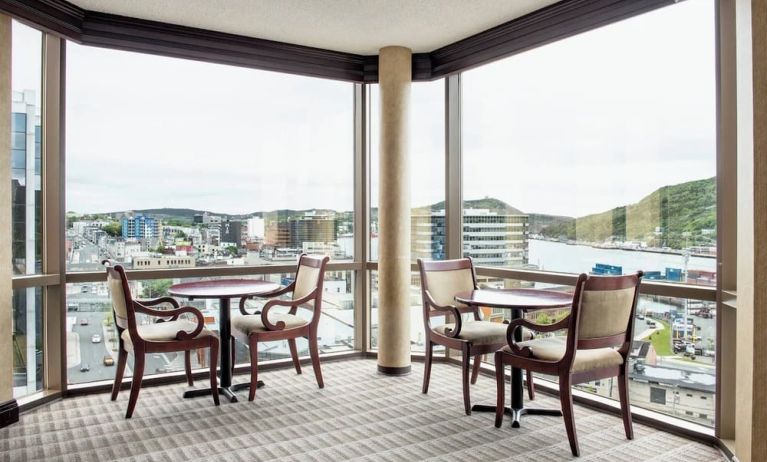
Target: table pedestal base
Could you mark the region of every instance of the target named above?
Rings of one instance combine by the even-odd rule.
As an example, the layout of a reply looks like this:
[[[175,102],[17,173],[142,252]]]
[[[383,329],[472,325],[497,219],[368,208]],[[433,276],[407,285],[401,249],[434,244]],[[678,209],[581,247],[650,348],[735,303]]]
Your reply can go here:
[[[250,383],[238,383],[240,384],[235,384],[229,387],[219,387],[218,389],[219,395],[228,398],[231,403],[238,402],[238,398],[235,392],[245,390],[249,390],[250,386]],[[183,393],[183,398],[194,398],[202,396],[208,396],[212,393],[210,388],[203,388],[201,389],[189,390]],[[265,384],[260,379],[257,383],[257,388],[262,388]]]
[[[561,410],[555,409],[525,408],[517,409],[513,409],[509,407],[504,407],[504,413],[512,417],[512,428],[519,428],[520,426],[521,417],[525,415],[563,416]],[[497,408],[496,406],[484,405],[474,405],[471,411],[482,412],[491,412],[495,413]]]

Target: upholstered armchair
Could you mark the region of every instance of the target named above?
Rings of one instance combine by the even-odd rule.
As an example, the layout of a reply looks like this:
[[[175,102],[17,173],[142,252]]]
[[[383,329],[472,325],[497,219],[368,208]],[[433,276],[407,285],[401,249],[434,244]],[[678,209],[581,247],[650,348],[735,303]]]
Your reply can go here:
[[[249,392],[249,402],[255,399],[258,380],[258,343],[279,340],[287,340],[296,372],[302,374],[296,344],[297,337],[304,337],[308,339],[311,361],[319,388],[324,387],[319,358],[317,331],[321,313],[324,272],[330,257],[316,257],[302,254],[299,260],[294,281],[283,289],[268,294],[269,300],[260,311],[249,312],[246,303],[248,299],[256,297],[241,298],[239,306],[241,315],[231,319],[232,335],[249,346],[251,365],[251,382]],[[312,315],[310,321],[297,315],[298,307],[312,310]],[[290,300],[272,298],[291,293]],[[288,307],[287,312],[276,312],[275,307]]]
[[[505,398],[504,366],[508,365],[558,377],[561,406],[572,454],[579,457],[580,452],[575,429],[571,385],[617,376],[620,401],[625,433],[628,439],[633,439],[633,429],[629,402],[627,364],[632,341],[633,322],[639,293],[639,287],[643,273],[640,271],[633,275],[614,277],[580,275],[576,285],[571,312],[567,317],[553,324],[541,325],[522,319],[510,322],[507,339],[507,346],[495,353],[497,389],[497,408],[495,426],[500,427],[502,423]],[[515,343],[513,333],[517,328],[524,328],[547,334],[566,329],[568,335],[542,338]]]
[[[482,355],[492,353],[506,345],[507,324],[482,320],[478,308],[457,303],[454,299],[456,294],[477,289],[477,284],[471,257],[456,260],[432,261],[418,259],[421,281],[425,335],[425,363],[422,393],[428,393],[434,345],[441,345],[462,351],[462,375],[464,407],[467,415],[471,415],[470,383],[475,384],[478,376]],[[432,327],[432,317],[451,316],[453,322]],[[527,383],[530,399],[534,398],[532,376],[528,372]],[[469,380],[470,358],[474,358],[471,378]],[[470,320],[463,320],[462,315],[469,315]],[[530,335],[526,330],[525,335]]]
[[[117,329],[119,342],[117,368],[111,396],[112,401],[116,400],[121,386],[128,354],[133,353],[134,363],[130,394],[126,418],[130,418],[134,412],[144,374],[145,355],[152,353],[184,351],[186,376],[189,386],[193,385],[190,354],[192,350],[210,348],[210,384],[215,405],[219,405],[216,376],[219,340],[215,333],[205,328],[202,314],[198,309],[188,306],[180,306],[175,299],[168,297],[147,301],[139,301],[132,298],[126,274],[121,265],[113,265],[108,261],[104,261],[107,273],[107,281],[112,301],[114,320]],[[137,313],[155,318],[156,322],[147,324],[137,323]],[[164,304],[170,305],[173,309],[163,310],[149,308]],[[185,314],[191,315],[193,320],[180,318]]]

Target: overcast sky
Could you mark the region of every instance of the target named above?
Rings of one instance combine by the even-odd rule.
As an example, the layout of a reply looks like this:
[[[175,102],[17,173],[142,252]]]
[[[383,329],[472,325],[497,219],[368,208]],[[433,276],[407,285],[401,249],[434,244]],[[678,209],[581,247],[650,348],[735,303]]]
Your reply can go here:
[[[524,211],[578,216],[637,201],[660,186],[715,176],[714,6],[712,0],[691,0],[526,52],[463,74],[464,198],[473,199],[487,196],[499,198]],[[67,44],[67,210],[97,212],[160,207],[189,207],[231,214],[285,208],[353,209],[353,88],[352,84]],[[415,207],[444,199],[444,82],[414,83],[411,119],[412,202]],[[13,89],[39,87],[40,35],[14,24]],[[372,197],[377,204],[377,166],[373,167]],[[372,140],[377,143],[377,117],[374,113]]]

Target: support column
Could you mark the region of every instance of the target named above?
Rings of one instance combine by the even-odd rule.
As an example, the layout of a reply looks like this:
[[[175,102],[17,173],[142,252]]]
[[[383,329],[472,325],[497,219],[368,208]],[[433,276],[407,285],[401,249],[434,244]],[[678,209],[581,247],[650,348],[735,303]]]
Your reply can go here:
[[[11,22],[10,17],[0,14],[0,236],[4,236],[0,241],[0,427],[8,417],[8,412],[13,396],[12,386],[13,366],[12,337],[12,288],[11,247],[11,154],[10,149],[11,119]]]
[[[767,343],[764,338],[767,326],[767,223],[767,120],[767,3],[761,0],[735,0],[737,79],[737,240],[736,382],[735,439],[736,455],[741,462],[762,461],[767,453],[767,397]],[[722,335],[732,335],[728,331]]]
[[[409,140],[408,136],[410,92],[412,74],[411,51],[405,47],[383,47],[379,53],[380,116],[379,223],[378,291],[379,295],[378,372],[389,375],[400,375],[409,373],[411,369],[410,356],[410,284],[411,274]]]

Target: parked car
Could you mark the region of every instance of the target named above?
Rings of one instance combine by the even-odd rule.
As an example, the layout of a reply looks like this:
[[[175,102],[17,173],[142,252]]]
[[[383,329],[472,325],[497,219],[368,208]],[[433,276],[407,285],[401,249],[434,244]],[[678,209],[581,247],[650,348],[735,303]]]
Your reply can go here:
[[[643,314],[639,313],[636,316],[636,318],[639,320],[644,320],[645,318],[645,316]]]
[[[85,363],[83,363],[80,368],[80,372],[87,372],[91,369],[89,369],[89,365]]]
[[[687,344],[685,348],[684,356],[690,357],[693,361],[695,358],[696,353],[695,349],[695,346],[691,344]]]
[[[103,359],[103,364],[106,366],[110,366],[114,365],[114,359],[113,357],[109,355],[105,355]]]
[[[655,328],[657,327],[657,323],[655,321],[647,319],[646,324],[649,328]]]
[[[81,326],[85,326],[89,324],[89,323],[88,319],[83,317],[83,318],[80,319],[80,324]]]
[[[93,334],[91,338],[91,342],[94,343],[100,343],[102,339],[100,334]]]

